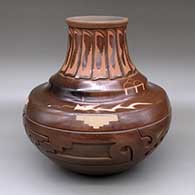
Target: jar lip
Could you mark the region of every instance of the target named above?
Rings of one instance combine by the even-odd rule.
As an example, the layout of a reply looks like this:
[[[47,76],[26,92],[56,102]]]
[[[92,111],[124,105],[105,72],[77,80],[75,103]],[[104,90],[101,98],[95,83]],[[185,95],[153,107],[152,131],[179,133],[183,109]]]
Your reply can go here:
[[[116,16],[76,16],[72,17],[68,17],[66,20],[66,22],[69,26],[79,28],[90,28],[94,29],[101,28],[113,28],[117,27],[126,26],[128,22],[128,18],[124,17]]]

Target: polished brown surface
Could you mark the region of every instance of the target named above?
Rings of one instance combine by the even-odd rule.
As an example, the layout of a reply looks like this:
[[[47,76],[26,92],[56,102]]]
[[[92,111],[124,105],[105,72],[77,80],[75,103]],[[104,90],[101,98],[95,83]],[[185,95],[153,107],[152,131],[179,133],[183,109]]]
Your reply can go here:
[[[128,168],[143,159],[155,149],[163,139],[167,132],[169,127],[171,116],[171,110],[168,98],[165,91],[158,86],[149,82],[136,68],[129,57],[126,36],[126,31],[127,19],[122,17],[94,16],[89,16],[85,17],[74,17],[66,19],[69,25],[69,47],[66,59],[59,72],[52,76],[49,82],[36,87],[31,93],[24,110],[24,123],[27,133],[31,140],[39,149],[42,152],[54,161],[68,169],[78,172],[88,174],[109,174],[122,171]]]

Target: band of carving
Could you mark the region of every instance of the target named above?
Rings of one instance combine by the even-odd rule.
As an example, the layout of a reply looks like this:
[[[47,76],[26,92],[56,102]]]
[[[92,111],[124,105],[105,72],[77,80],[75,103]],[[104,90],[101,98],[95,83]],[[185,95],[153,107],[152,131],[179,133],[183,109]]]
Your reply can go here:
[[[93,165],[93,164],[97,163],[97,161],[103,164],[109,164],[114,162],[116,164],[128,162],[133,161],[133,150],[130,144],[131,143],[112,143],[114,142],[106,143],[94,143],[94,144],[71,142],[66,140],[66,139],[61,143],[55,143],[55,142],[51,137],[49,141],[49,137],[36,132],[28,128],[27,130],[27,134],[31,140],[42,152],[48,154],[46,155],[52,156],[56,158],[60,158],[68,162],[89,164]],[[86,156],[81,155],[79,152],[81,149],[85,154]]]
[[[33,130],[31,130],[35,128],[28,122],[26,122],[26,130],[28,135],[33,143],[44,153],[48,156],[55,159],[61,160],[67,163],[73,163],[93,166],[98,162],[103,165],[114,164],[120,164],[127,163],[132,164],[138,161],[138,158],[143,158],[151,152],[162,140],[166,134],[168,127],[161,124],[164,123],[159,123],[154,126],[141,129],[137,129],[133,131],[117,134],[113,137],[109,134],[104,137],[107,141],[101,141],[101,138],[92,143],[90,135],[85,135],[84,139],[79,141],[76,139],[77,135],[75,135],[63,132],[58,133],[50,131],[46,129],[41,133]]]
[[[90,79],[94,80],[101,79],[114,79],[118,78],[135,73],[136,70],[135,67],[131,61],[129,56],[126,38],[126,28],[119,28],[103,30],[99,29],[80,29],[69,27],[69,47],[66,59],[64,64],[61,69],[61,74],[64,75],[82,79]]]
[[[154,132],[155,131],[151,131],[151,129],[141,130],[138,129],[138,132],[142,141],[144,145],[145,156],[146,156],[152,152],[160,143],[164,138],[168,130],[166,129],[169,129],[164,127],[160,127],[159,126],[158,131]]]

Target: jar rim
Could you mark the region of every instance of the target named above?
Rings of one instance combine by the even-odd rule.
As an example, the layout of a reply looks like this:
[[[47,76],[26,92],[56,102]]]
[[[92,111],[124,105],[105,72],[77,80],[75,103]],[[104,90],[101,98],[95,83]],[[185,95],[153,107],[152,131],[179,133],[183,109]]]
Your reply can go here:
[[[126,26],[128,22],[128,18],[124,17],[116,16],[75,16],[73,17],[68,17],[66,20],[66,22],[69,26],[79,28],[113,28],[117,27]]]

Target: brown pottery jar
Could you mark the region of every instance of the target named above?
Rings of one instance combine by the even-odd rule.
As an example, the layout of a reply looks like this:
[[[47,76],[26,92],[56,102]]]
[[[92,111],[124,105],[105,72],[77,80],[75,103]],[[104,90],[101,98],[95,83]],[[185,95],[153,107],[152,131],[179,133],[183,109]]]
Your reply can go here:
[[[163,139],[167,132],[169,127],[171,116],[171,110],[169,101],[165,91],[160,87],[150,82],[138,71],[129,57],[126,36],[126,30],[128,19],[123,17],[103,16],[83,16],[81,17],[72,17],[67,19],[68,27],[69,45],[66,59],[60,70],[51,77],[49,81],[33,89],[29,96],[27,104],[25,105],[23,118],[26,131],[28,136],[41,152],[60,165],[70,170],[81,173],[95,175],[110,174],[122,171],[142,160],[156,148]]]

